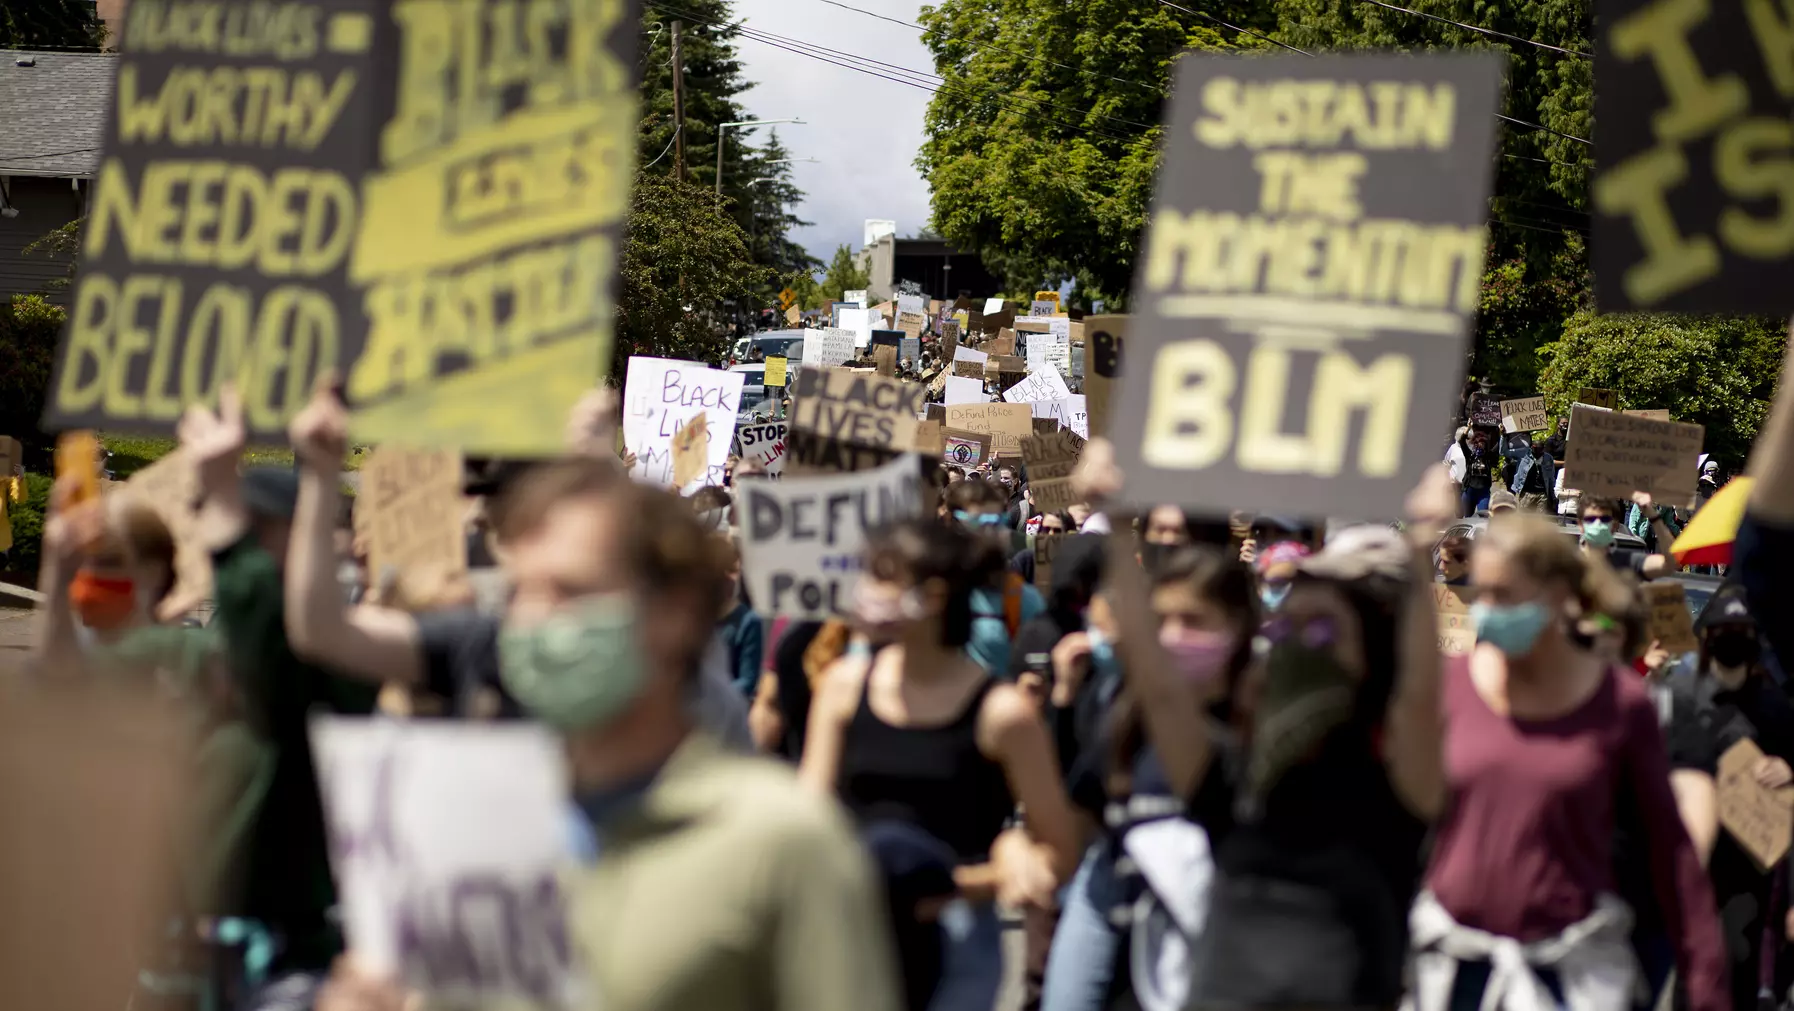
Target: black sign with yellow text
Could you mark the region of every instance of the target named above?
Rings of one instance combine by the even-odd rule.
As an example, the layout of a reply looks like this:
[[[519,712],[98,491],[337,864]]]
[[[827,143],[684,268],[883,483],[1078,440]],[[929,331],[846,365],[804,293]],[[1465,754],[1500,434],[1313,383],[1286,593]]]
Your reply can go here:
[[[1219,515],[1238,509],[1361,517],[1394,516],[1427,465],[1436,462],[1460,393],[1470,321],[1479,299],[1502,58],[1488,53],[1415,56],[1231,57],[1192,53],[1182,60],[1166,133],[1165,160],[1132,293],[1127,355],[1109,429],[1132,505],[1172,503]]]
[[[1794,306],[1794,128],[1789,115],[1794,96],[1794,18],[1786,5],[1762,0],[1713,4],[1702,0],[1599,0],[1595,89],[1595,175],[1590,186],[1596,302],[1601,311],[1641,310],[1785,314]]]
[[[486,456],[556,452],[571,404],[600,379],[610,356],[614,267],[634,159],[636,7],[628,0],[304,0],[251,4],[220,0],[136,0],[128,12],[104,156],[94,184],[70,318],[56,366],[45,425],[169,432],[187,404],[211,401],[226,380],[240,386],[254,435],[279,440],[321,369],[340,370],[357,441],[455,445]]]

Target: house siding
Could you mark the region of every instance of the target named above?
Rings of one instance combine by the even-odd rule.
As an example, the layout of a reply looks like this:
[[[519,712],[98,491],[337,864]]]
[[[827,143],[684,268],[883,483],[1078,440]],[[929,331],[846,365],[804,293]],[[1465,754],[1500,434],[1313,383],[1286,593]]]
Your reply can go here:
[[[11,204],[21,211],[16,218],[0,217],[0,299],[10,300],[14,294],[38,293],[66,307],[70,293],[68,286],[53,284],[69,277],[69,259],[24,253],[24,248],[59,227],[79,217],[82,212],[82,196],[73,190],[68,178],[10,176],[5,181]]]

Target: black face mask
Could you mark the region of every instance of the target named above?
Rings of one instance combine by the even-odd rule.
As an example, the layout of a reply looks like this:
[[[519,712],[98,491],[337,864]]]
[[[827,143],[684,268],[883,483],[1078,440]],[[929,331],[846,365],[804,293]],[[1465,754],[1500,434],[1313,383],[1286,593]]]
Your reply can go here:
[[[1717,663],[1728,668],[1736,668],[1755,663],[1761,655],[1761,646],[1756,636],[1745,632],[1727,632],[1715,636],[1708,641],[1708,655]]]

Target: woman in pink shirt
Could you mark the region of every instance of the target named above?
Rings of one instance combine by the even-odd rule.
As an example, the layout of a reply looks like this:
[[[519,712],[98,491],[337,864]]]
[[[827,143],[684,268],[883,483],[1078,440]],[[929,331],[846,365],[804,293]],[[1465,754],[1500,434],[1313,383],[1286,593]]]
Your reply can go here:
[[[1577,647],[1570,637],[1578,616],[1591,610],[1597,584],[1570,540],[1543,518],[1515,517],[1490,525],[1471,557],[1478,645],[1470,655],[1448,665],[1443,690],[1448,807],[1439,824],[1426,887],[1412,914],[1417,1011],[1465,1007],[1567,1007],[1579,1011],[1623,1011],[1632,1005],[1639,977],[1630,939],[1638,903],[1669,938],[1691,1011],[1723,1011],[1728,1005],[1724,950],[1709,884],[1678,817],[1655,708],[1637,676]],[[1637,853],[1646,884],[1623,890],[1615,838]]]

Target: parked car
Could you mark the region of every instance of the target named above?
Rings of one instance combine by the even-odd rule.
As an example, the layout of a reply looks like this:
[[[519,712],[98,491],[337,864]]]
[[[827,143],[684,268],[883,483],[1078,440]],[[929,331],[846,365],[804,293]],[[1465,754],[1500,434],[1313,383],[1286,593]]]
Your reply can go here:
[[[1474,541],[1487,527],[1489,517],[1484,514],[1451,521],[1442,536],[1461,535]],[[1616,526],[1613,547],[1617,549],[1646,550],[1647,544],[1627,530]],[[1580,539],[1579,523],[1575,517],[1552,517],[1558,521],[1566,536]]]
[[[1715,593],[1724,583],[1723,577],[1682,572],[1663,573],[1656,581],[1675,581],[1683,586],[1688,609],[1692,618],[1697,619]]]
[[[808,331],[801,329],[789,329],[756,334],[738,339],[731,350],[730,365],[747,362],[755,350],[759,351],[762,358],[783,356],[789,358],[801,358],[803,341]]]

